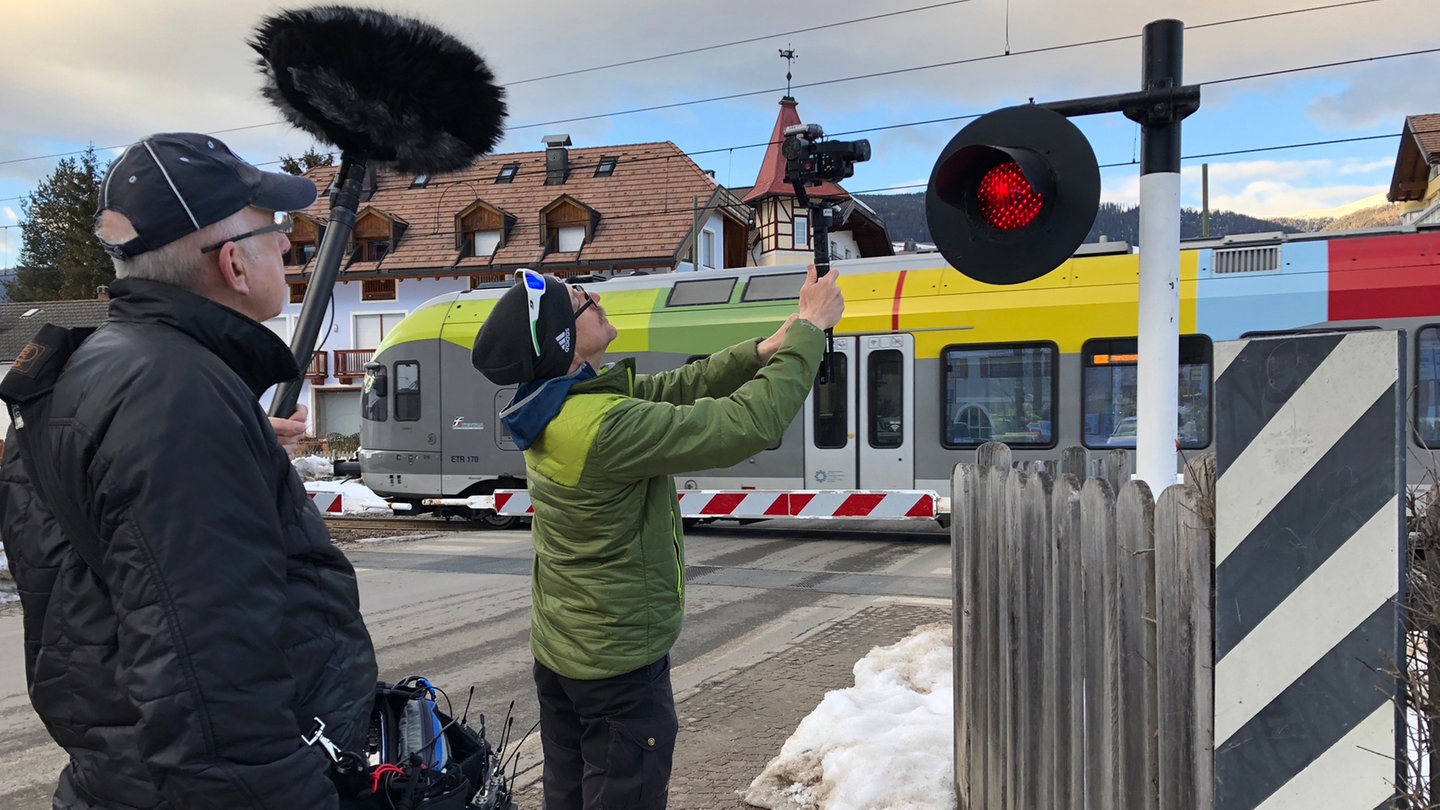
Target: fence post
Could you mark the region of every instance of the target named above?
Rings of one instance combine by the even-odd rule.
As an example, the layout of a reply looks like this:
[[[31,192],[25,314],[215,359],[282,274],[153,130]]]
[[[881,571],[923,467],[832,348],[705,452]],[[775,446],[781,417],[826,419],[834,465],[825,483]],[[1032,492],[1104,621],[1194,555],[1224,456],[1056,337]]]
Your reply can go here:
[[[1119,768],[1120,790],[1126,810],[1153,810],[1158,804],[1156,749],[1156,666],[1154,537],[1155,509],[1149,485],[1138,479],[1124,484],[1116,500],[1117,580],[1118,619],[1117,628],[1118,666],[1117,713],[1120,723]]]

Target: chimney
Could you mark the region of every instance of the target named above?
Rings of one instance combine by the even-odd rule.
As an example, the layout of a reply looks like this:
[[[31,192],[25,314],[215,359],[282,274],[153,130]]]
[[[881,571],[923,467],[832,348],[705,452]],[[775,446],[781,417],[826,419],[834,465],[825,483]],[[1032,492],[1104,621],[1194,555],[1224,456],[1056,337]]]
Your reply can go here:
[[[95,292],[97,301],[98,300],[104,301],[110,298],[107,285],[97,285]]]
[[[568,177],[568,152],[566,148],[572,145],[571,137],[567,134],[546,135],[542,139],[546,146],[546,185],[561,185],[565,183]]]

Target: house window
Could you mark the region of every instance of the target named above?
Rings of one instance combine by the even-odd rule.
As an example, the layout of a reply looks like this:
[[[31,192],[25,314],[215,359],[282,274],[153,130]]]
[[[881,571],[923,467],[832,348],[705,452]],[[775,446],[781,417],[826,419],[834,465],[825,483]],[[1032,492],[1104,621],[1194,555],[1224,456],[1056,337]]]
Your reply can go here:
[[[585,230],[584,226],[564,226],[557,229],[557,244],[556,251],[562,253],[578,252],[584,244]]]
[[[371,262],[378,262],[384,259],[390,249],[390,239],[369,239],[360,242],[358,261]]]
[[[314,257],[317,247],[313,242],[309,243],[300,243],[292,242],[290,249],[286,256],[285,264],[289,266],[302,266],[306,264]]]
[[[405,313],[385,313],[381,314],[362,314],[354,316],[354,349],[373,349],[379,346],[387,332],[403,319]]]
[[[799,215],[794,217],[793,224],[793,246],[796,248],[808,248],[810,243],[809,236],[809,216]]]
[[[716,266],[715,247],[715,232],[707,229],[701,232],[701,262],[702,266],[708,269],[714,269]]]
[[[599,159],[594,175],[596,177],[605,177],[612,176],[615,170],[619,158],[612,156],[604,156]]]
[[[307,282],[289,282],[289,302],[293,304],[303,303],[307,287]]]
[[[511,183],[514,179],[518,171],[518,164],[512,164],[503,165],[494,181],[496,184]]]
[[[430,174],[420,174],[413,178],[409,188],[414,189],[426,188],[430,179]]]
[[[472,232],[472,255],[478,257],[492,257],[501,242],[501,230],[483,230]]]
[[[387,300],[397,300],[397,280],[393,278],[379,278],[377,279],[366,279],[361,282],[361,301]]]

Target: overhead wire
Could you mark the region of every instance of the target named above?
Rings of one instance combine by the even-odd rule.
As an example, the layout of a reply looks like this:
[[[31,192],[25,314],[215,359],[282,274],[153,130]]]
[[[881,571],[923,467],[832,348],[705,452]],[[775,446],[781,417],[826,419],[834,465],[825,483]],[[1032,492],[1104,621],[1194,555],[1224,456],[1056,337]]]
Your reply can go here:
[[[794,85],[799,88],[811,88],[932,69],[978,63],[1016,56],[1025,56],[1106,44],[1140,38],[1142,34],[1128,34],[1023,50],[942,62]],[[1440,53],[1440,47],[1329,62],[1197,82],[1201,87],[1392,59]],[[507,127],[506,131],[577,122],[703,104],[777,92],[773,88],[679,102]],[[1382,0],[1348,0],[1341,2],[1189,25],[1185,30],[1196,30],[1386,1]],[[756,41],[767,37],[757,37],[737,41],[523,80],[529,82],[587,72]],[[973,113],[876,126],[834,133],[830,136],[861,134],[974,119],[985,113]],[[793,33],[850,24],[958,4],[969,0],[946,2],[803,29]],[[1237,151],[1272,151],[1331,143],[1338,144],[1398,136],[1367,136],[1308,144],[1284,145]],[[684,152],[690,159],[703,155],[771,146],[771,141]],[[214,131],[218,134],[272,126],[282,121]],[[4,165],[42,158],[19,158],[0,161]],[[84,154],[82,150],[47,156],[53,158]],[[1133,161],[1102,165],[1101,169],[1131,165]],[[0,203],[24,198],[0,198]],[[270,165],[281,161],[276,160],[257,164]],[[1182,156],[1182,160],[1193,159],[1200,156]],[[914,186],[895,186],[899,189]]]

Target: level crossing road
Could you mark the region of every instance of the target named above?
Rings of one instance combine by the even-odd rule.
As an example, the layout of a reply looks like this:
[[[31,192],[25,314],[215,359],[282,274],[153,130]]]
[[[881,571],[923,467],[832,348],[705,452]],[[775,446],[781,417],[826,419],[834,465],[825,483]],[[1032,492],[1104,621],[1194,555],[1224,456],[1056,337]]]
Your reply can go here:
[[[677,700],[711,679],[736,673],[779,654],[791,644],[876,604],[951,605],[949,534],[932,524],[819,524],[803,521],[767,521],[745,526],[724,522],[687,529],[687,615],[684,629],[671,655]],[[537,720],[528,643],[532,549],[528,530],[425,534],[343,544],[359,575],[363,611],[377,649],[381,678],[390,681],[417,674],[446,690],[457,714],[466,710],[473,726],[482,714],[492,743],[507,735],[505,717],[512,716],[506,755],[516,754],[516,787],[522,791],[539,779],[538,732],[519,742]],[[13,602],[0,610],[0,757],[9,765],[0,775],[0,808],[46,809],[63,757],[29,706],[23,672],[21,612]]]

